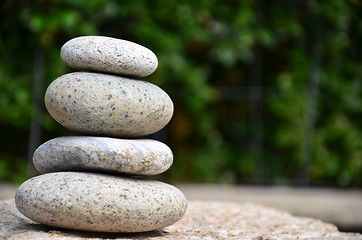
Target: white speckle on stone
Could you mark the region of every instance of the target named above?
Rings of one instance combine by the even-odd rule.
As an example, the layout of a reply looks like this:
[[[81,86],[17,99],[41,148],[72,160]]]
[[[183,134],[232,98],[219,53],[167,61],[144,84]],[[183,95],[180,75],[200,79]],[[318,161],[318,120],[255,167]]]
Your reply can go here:
[[[99,159],[98,155],[94,152],[90,153],[90,161],[88,162],[92,162],[96,163],[100,160]],[[59,157],[67,157],[63,155],[63,154],[65,154],[67,153],[62,153],[62,155],[62,156]],[[51,153],[55,154],[54,152]],[[43,160],[45,160],[44,158]]]
[[[17,207],[21,213],[33,220],[46,225],[78,230],[108,232],[138,232],[149,231],[165,227],[178,221],[185,213],[187,206],[187,201],[181,191],[170,185],[156,181],[126,178],[93,173],[59,172],[46,174],[32,178],[22,184],[16,192],[15,201]]]
[[[156,69],[158,65],[158,61],[156,55],[150,50],[138,44],[129,41],[113,38],[101,36],[83,36],[72,39],[65,43],[61,49],[61,57],[65,63],[74,68],[88,70],[118,74],[143,77],[152,74]]]
[[[141,175],[154,175],[159,174],[167,170],[173,164],[173,154],[169,147],[161,142],[155,140],[145,139],[136,139],[132,140],[103,137],[77,136],[70,136],[66,137],[61,137],[50,140],[46,142],[36,149],[33,156],[33,161],[36,168],[40,173],[46,173],[60,171],[96,171],[101,172],[105,171]]]
[[[173,103],[167,93],[157,86],[148,82],[130,79],[118,76],[96,73],[76,72],[61,76],[51,83],[48,88],[45,95],[45,104],[48,111],[55,120],[70,130],[93,134],[106,136],[127,137],[136,137],[148,135],[156,132],[163,128],[171,119],[173,112]]]

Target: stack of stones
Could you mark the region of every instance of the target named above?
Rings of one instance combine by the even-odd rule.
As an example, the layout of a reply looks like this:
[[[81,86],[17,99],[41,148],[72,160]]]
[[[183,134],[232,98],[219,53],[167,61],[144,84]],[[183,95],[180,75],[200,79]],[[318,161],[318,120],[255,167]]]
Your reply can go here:
[[[69,229],[104,232],[139,232],[155,230],[173,224],[183,216],[187,207],[187,201],[181,191],[170,185],[158,181],[143,179],[139,175],[155,175],[164,172],[172,165],[173,155],[169,147],[158,141],[147,139],[134,139],[160,131],[170,120],[173,113],[173,104],[171,98],[161,89],[152,83],[128,78],[147,76],[154,72],[158,64],[157,58],[153,52],[143,46],[127,41],[102,36],[85,36],[70,40],[61,48],[61,57],[70,67],[93,72],[76,72],[63,75],[51,83],[46,92],[45,99],[46,108],[52,117],[63,126],[71,130],[84,133],[88,136],[72,136],[55,138],[41,145],[33,154],[33,161],[36,168],[42,175],[30,179],[22,184],[17,191],[15,201],[17,208],[27,217],[42,224]]]

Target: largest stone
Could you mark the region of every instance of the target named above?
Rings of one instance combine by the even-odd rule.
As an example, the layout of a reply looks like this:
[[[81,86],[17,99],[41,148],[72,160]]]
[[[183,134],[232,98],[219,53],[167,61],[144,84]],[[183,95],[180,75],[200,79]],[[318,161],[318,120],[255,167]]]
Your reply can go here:
[[[181,191],[170,185],[157,181],[126,178],[92,173],[60,172],[46,174],[35,177],[23,183],[16,192],[15,201],[17,208],[27,217],[37,222],[52,226],[79,230],[105,232],[140,232],[153,230],[165,227],[178,221],[185,213],[187,206],[187,201]]]
[[[167,93],[157,86],[148,82],[130,79],[112,75],[96,73],[76,72],[61,76],[51,83],[48,88],[45,95],[45,104],[48,111],[53,118],[65,127],[71,130],[87,133],[107,136],[128,137],[135,137],[148,135],[156,132],[163,128],[171,119],[173,112],[173,103]]]

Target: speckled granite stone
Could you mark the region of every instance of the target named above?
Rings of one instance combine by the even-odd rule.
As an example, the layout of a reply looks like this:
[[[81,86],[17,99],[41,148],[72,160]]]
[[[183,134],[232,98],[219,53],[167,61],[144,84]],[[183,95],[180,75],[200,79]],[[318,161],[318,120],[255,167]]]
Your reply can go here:
[[[61,57],[65,63],[74,68],[88,70],[134,76],[146,76],[152,74],[156,69],[158,65],[158,61],[156,55],[150,50],[138,44],[129,41],[100,36],[85,36],[72,39],[65,43],[61,49]]]
[[[155,85],[147,82],[129,79],[117,76],[97,73],[76,72],[61,76],[51,83],[48,88],[45,95],[45,102],[47,110],[53,118],[65,127],[71,130],[81,132],[106,136],[129,137],[143,136],[157,132],[165,126],[171,119],[173,112],[173,104],[171,99],[162,89]]]
[[[183,218],[174,224],[163,229],[148,232],[138,233],[106,233],[84,232],[62,229],[38,224],[22,215],[16,208],[12,200],[7,201],[0,201],[0,239],[13,240],[40,240],[103,240],[107,239],[122,240],[140,239],[157,240],[197,240],[201,239],[210,240],[215,239],[222,240],[220,239],[265,240],[288,240],[295,239],[356,240],[362,240],[362,235],[357,233],[351,233],[339,232],[336,226],[316,219],[292,216],[287,212],[252,203],[240,203],[205,201],[190,201],[186,212]]]
[[[24,215],[33,220],[47,225],[71,229],[104,232],[140,232],[153,230],[165,227],[178,221],[185,213],[187,206],[187,201],[181,191],[170,185],[157,181],[126,178],[93,173],[63,172],[58,172],[41,175],[28,180],[21,185],[16,192],[15,201],[17,207]]]
[[[70,136],[68,137],[61,137],[50,140],[46,142],[36,149],[33,156],[33,161],[36,168],[40,173],[46,173],[60,171],[108,171],[141,175],[154,175],[159,174],[165,171],[172,165],[173,159],[173,154],[169,147],[161,142],[147,139],[137,139],[131,140],[102,137]]]

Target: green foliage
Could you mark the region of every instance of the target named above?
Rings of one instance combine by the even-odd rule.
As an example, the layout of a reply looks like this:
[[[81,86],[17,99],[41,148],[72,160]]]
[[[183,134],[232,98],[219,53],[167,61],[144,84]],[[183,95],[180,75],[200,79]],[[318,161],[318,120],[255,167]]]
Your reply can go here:
[[[159,66],[156,72],[145,79],[161,86],[169,93],[175,104],[175,115],[168,127],[168,143],[174,151],[175,163],[165,176],[173,181],[246,182],[261,177],[270,183],[292,183],[298,179],[300,168],[307,164],[304,144],[309,141],[313,142],[309,176],[313,184],[330,183],[341,186],[361,186],[362,164],[362,128],[361,115],[362,97],[361,45],[362,38],[361,1],[310,0],[298,2],[278,1],[271,2],[246,0],[242,1],[149,1],[143,0],[123,1],[37,0],[24,2],[8,1],[0,4],[0,122],[5,136],[1,141],[5,142],[15,129],[29,129],[32,110],[32,82],[37,48],[45,51],[44,77],[46,86],[57,77],[72,70],[63,63],[59,56],[60,47],[69,39],[82,35],[104,35],[134,41],[153,50],[159,58]],[[250,119],[252,102],[246,97],[247,93],[237,93],[231,103],[221,90],[225,88],[241,88],[250,86],[253,81],[250,73],[259,58],[261,62],[264,118],[262,128],[263,135],[262,162],[250,146],[250,137],[256,132]],[[308,100],[308,82],[314,68],[319,74],[316,116],[312,138],[308,139],[307,119],[311,106]],[[14,169],[13,156],[25,159],[27,145],[19,145],[20,150],[1,148],[0,169]],[[39,114],[47,139],[58,135],[62,128],[52,120],[43,108]],[[8,179],[11,171],[1,170],[0,179]],[[320,60],[315,57],[315,46],[321,46]]]
[[[24,164],[24,159],[16,157],[10,155],[0,154],[0,179],[3,181],[10,181],[17,184],[20,184],[26,180],[27,172],[26,164]]]

